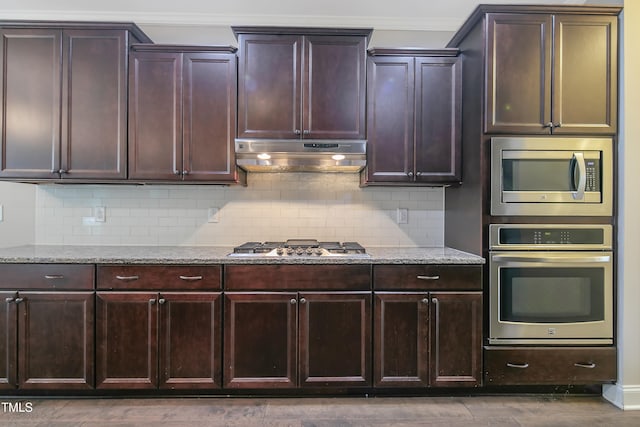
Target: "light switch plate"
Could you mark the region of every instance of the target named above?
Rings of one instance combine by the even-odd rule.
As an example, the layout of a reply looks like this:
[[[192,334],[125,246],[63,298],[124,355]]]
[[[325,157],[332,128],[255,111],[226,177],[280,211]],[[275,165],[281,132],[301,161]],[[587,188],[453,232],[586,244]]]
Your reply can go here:
[[[219,212],[219,208],[215,207],[210,207],[208,210],[208,222],[211,223],[218,223],[220,218],[218,217],[220,216]]]
[[[408,224],[408,209],[406,208],[397,208],[397,217],[396,219],[398,224]]]
[[[94,209],[94,220],[97,222],[105,222],[106,220],[106,207],[104,206],[96,206]]]

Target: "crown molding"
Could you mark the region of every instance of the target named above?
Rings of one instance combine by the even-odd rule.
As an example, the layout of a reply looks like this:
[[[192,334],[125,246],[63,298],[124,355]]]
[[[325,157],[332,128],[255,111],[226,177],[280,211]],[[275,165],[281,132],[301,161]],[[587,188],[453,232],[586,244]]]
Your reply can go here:
[[[234,15],[203,13],[160,13],[138,12],[113,12],[42,10],[18,10],[4,11],[0,9],[0,20],[50,20],[73,21],[119,21],[134,22],[140,25],[207,26],[254,25],[276,26],[367,27],[382,30],[415,31],[456,31],[464,21],[457,18],[427,18],[414,16],[408,17],[370,16],[294,15]]]

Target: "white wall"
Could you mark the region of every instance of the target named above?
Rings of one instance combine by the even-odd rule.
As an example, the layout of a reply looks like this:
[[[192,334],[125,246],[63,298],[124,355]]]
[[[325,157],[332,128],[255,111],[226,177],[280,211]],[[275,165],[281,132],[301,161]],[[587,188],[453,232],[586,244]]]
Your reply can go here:
[[[618,293],[617,297],[618,345],[618,384],[604,387],[604,396],[618,406],[623,408],[640,410],[640,310],[638,306],[640,302],[640,217],[640,197],[637,186],[640,181],[640,169],[637,163],[640,158],[640,92],[640,60],[637,44],[640,39],[640,3],[636,0],[626,0],[624,4],[623,21],[623,34],[624,50],[622,68],[620,109],[621,113],[619,151],[619,169],[618,262]]]
[[[37,187],[36,243],[41,244],[81,244],[104,245],[119,244],[142,245],[201,245],[234,246],[247,241],[271,241],[292,238],[310,238],[333,241],[357,241],[366,246],[443,246],[443,190],[439,188],[359,188],[359,174],[288,173],[284,174],[250,174],[248,187],[154,185],[128,186],[84,185],[80,186],[46,185]],[[95,222],[92,209],[96,206],[106,206],[106,222]],[[207,223],[209,207],[219,208],[219,223]],[[408,224],[397,224],[397,208],[408,209]]]
[[[35,198],[36,186],[29,184],[21,184],[5,182],[0,182],[0,204],[2,208],[3,219],[0,223],[0,247],[7,247],[28,244],[33,244],[35,241]]]

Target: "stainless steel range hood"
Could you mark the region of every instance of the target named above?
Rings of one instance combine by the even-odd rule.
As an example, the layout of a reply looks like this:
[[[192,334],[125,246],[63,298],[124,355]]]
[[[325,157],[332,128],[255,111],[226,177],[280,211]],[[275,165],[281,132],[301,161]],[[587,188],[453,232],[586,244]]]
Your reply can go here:
[[[256,172],[359,172],[366,164],[366,140],[280,140],[258,139],[235,139],[236,164],[245,171]]]

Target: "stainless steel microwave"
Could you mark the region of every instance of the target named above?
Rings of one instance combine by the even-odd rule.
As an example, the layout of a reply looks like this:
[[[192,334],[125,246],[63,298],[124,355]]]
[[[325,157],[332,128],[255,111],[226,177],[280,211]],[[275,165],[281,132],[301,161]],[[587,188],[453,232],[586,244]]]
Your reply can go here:
[[[491,141],[491,215],[574,216],[611,216],[613,209],[613,142],[612,138],[554,137],[493,137]]]

